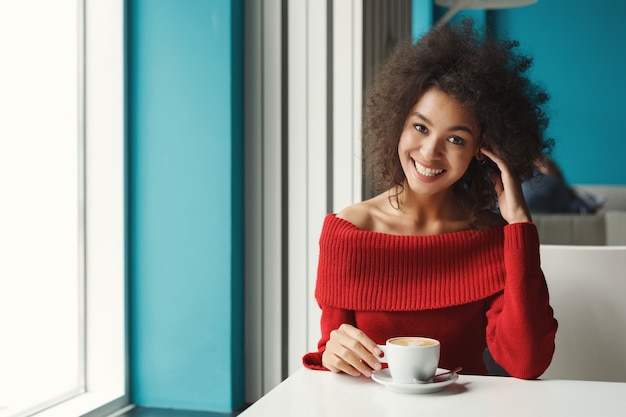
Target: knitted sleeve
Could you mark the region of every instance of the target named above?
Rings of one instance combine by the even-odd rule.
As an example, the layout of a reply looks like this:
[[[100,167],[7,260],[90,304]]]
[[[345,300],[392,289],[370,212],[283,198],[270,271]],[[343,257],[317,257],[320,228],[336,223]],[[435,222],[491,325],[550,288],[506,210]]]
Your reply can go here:
[[[487,345],[496,362],[500,365],[512,376],[527,379],[537,378],[548,368],[554,352],[557,324],[549,303],[549,296],[546,281],[540,266],[539,241],[536,228],[532,223],[518,223],[505,226],[504,255],[506,279],[503,293],[494,299],[487,313]]]
[[[320,323],[321,327],[321,337],[318,343],[318,351],[307,353],[302,359],[304,366],[311,369],[322,370],[327,370],[322,364],[322,356],[325,350],[326,344],[329,340],[331,331],[337,329],[340,325],[345,323],[356,326],[353,312],[348,310],[321,305],[322,310],[322,314]]]

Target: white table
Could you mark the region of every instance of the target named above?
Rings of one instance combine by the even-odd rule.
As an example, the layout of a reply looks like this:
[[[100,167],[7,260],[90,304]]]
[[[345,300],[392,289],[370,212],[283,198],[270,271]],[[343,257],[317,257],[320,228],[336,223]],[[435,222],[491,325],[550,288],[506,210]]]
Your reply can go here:
[[[428,394],[402,394],[389,391],[383,386],[366,377],[355,378],[344,374],[334,374],[330,372],[300,369],[242,413],[240,417],[281,416],[304,417],[309,416],[381,417],[386,416],[452,416],[456,417],[521,416],[626,416],[626,383],[561,380],[539,380],[529,381],[513,378],[460,375],[457,381],[440,392]]]

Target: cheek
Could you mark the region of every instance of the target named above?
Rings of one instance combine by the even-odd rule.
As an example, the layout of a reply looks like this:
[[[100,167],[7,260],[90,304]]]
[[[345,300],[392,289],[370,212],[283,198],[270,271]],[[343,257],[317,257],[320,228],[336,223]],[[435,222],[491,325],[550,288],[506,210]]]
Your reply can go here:
[[[410,140],[410,136],[403,132],[400,137],[398,143],[397,147],[397,151],[399,156],[402,157],[403,153],[406,153],[409,146]]]

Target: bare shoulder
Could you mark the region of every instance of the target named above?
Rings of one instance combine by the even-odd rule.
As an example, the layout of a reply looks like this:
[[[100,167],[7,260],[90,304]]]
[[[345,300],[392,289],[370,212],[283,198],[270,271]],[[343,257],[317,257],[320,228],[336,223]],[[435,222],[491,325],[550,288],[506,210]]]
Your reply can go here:
[[[338,213],[337,212],[337,217],[345,220],[351,223],[359,229],[366,231],[381,231],[381,219],[383,216],[384,208],[387,202],[387,197],[383,193],[368,200],[353,204],[345,208]]]
[[[336,216],[351,223],[359,229],[364,230],[371,230],[372,222],[372,214],[371,205],[367,200],[362,202],[356,203],[349,206],[340,211]]]

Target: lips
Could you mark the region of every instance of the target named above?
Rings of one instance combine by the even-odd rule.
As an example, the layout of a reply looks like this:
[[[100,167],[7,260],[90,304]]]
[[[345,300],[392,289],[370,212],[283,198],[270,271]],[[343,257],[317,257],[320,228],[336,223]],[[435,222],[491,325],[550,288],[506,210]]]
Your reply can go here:
[[[442,169],[436,169],[424,167],[424,166],[415,161],[414,164],[416,169],[419,174],[428,177],[433,177],[438,175],[444,172],[446,170]]]

